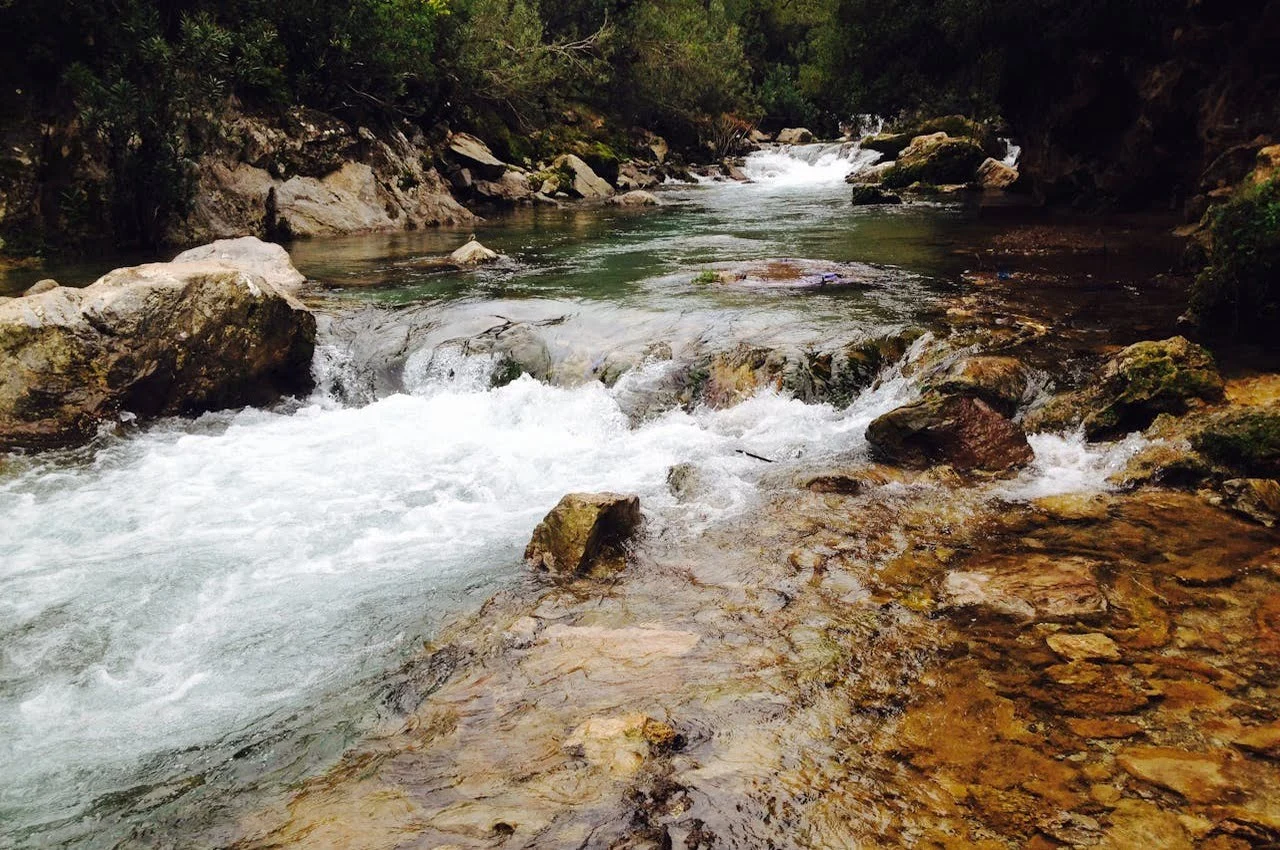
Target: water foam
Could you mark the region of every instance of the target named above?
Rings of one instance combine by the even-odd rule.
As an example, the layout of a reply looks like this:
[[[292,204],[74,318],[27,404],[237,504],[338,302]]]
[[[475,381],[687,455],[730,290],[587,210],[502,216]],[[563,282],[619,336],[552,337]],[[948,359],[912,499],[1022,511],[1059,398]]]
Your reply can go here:
[[[863,150],[854,143],[824,143],[770,148],[752,153],[744,162],[743,171],[747,176],[758,183],[780,188],[811,187],[817,185],[841,183],[849,173],[861,170],[875,163],[881,156],[876,152]]]

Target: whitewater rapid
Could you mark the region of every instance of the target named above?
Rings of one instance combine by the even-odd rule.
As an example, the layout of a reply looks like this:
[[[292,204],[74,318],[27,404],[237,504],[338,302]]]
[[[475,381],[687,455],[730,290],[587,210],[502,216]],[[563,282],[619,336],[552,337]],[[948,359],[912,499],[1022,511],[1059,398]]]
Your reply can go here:
[[[429,346],[409,355],[400,388],[354,401],[331,389],[344,362],[341,339],[323,339],[316,395],[267,410],[230,411],[136,427],[126,423],[88,448],[7,459],[0,475],[0,822],[15,831],[66,819],[93,833],[85,808],[127,789],[150,788],[226,763],[266,727],[281,741],[316,706],[364,699],[366,685],[417,652],[444,618],[473,609],[496,590],[522,580],[521,550],[535,524],[565,492],[609,490],[638,493],[654,536],[688,535],[751,509],[765,465],[749,455],[812,466],[865,454],[864,430],[872,418],[915,397],[916,385],[896,371],[845,409],[805,404],[767,391],[727,410],[669,408],[635,424],[628,401],[660,380],[672,363],[650,361],[609,387],[591,379],[557,387],[525,377],[497,389],[489,384],[491,364],[475,358],[440,369]],[[699,294],[689,303],[689,262],[738,255],[775,256],[787,227],[805,228],[804,238],[827,242],[834,227],[850,227],[843,176],[873,158],[851,145],[816,145],[754,154],[744,168],[756,184],[703,187],[672,196],[674,240],[615,224],[598,246],[580,251],[590,275],[631,273],[625,288],[553,302],[534,296],[497,302],[491,281],[454,303],[430,303],[430,320],[448,328],[451,316],[492,323],[491,313],[574,313],[547,333],[552,342],[595,340],[583,362],[599,361],[611,340],[639,344],[679,331],[674,343],[732,344],[806,329],[818,339],[855,325],[871,333],[929,302],[920,278],[901,270],[865,294]],[[1071,487],[1097,486],[1108,463],[1066,437],[1061,444],[1036,443],[1045,464],[1028,473],[1022,495],[1048,493],[1059,480]],[[677,502],[665,483],[670,467],[695,463],[706,486],[689,502]],[[548,274],[530,261],[505,288]]]

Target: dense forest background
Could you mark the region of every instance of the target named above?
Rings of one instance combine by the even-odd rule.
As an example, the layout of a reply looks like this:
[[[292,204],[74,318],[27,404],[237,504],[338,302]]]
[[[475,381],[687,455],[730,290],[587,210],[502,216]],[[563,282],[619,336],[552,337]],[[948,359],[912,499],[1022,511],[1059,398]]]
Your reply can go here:
[[[902,121],[913,114],[961,113],[998,124],[1023,142],[1026,183],[1047,201],[1175,208],[1204,193],[1199,176],[1221,155],[1280,124],[1275,86],[1280,82],[1280,3],[1269,0],[819,0],[149,0],[0,0],[0,143],[39,127],[48,141],[37,167],[52,172],[87,148],[111,187],[107,199],[116,244],[155,244],[189,197],[195,161],[218,133],[219,115],[229,107],[266,113],[301,104],[372,129],[409,123],[439,135],[443,128],[476,132],[507,162],[534,162],[557,153],[584,115],[622,156],[637,127],[660,135],[691,157],[723,150],[723,138],[746,129],[803,126],[830,138],[868,113]],[[79,199],[59,197],[62,218],[73,218]],[[25,165],[0,158],[0,180]],[[12,232],[8,250],[23,249]]]

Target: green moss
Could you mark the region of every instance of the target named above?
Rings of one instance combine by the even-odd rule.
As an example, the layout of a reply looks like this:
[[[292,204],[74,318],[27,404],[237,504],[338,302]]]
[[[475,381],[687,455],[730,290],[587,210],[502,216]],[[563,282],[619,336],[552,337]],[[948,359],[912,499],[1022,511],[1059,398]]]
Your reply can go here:
[[[974,141],[960,138],[940,138],[921,145],[917,148],[908,148],[894,165],[883,173],[881,183],[887,188],[903,188],[914,183],[951,184],[965,183],[973,180],[977,169],[986,158],[986,154]]]
[[[1193,399],[1216,400],[1222,398],[1224,385],[1211,356],[1205,349],[1180,336],[1161,341],[1144,341],[1128,347],[1108,363],[1097,386],[1086,392],[1094,409],[1084,420],[1086,434],[1092,438],[1100,438],[1125,430],[1134,430],[1146,427],[1161,413],[1184,413]]]
[[[710,284],[718,282],[720,278],[716,272],[709,270],[705,270],[696,275],[693,279],[693,283],[700,284]]]
[[[1190,312],[1203,332],[1210,336],[1254,341],[1273,349],[1280,347],[1280,180],[1273,179],[1260,185],[1246,188],[1231,200],[1208,214],[1210,238],[1209,263],[1198,276],[1190,300]]]
[[[1280,412],[1254,409],[1230,411],[1216,417],[1192,438],[1192,446],[1215,462],[1230,468],[1235,472],[1247,477],[1272,477],[1280,474]]]

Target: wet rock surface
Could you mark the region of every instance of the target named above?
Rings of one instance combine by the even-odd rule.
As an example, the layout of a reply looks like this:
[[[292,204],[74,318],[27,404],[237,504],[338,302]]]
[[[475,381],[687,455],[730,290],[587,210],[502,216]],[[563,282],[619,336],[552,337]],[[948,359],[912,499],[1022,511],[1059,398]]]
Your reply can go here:
[[[1020,427],[996,411],[979,398],[933,393],[915,403],[898,408],[877,418],[867,429],[867,439],[877,454],[891,462],[917,467],[946,463],[960,471],[977,470],[1000,472],[1023,466],[1032,460],[1033,453]]]
[[[316,332],[315,318],[293,298],[260,275],[221,259],[193,259],[115,270],[84,289],[57,287],[0,304],[0,448],[43,448],[76,444],[92,438],[99,425],[125,413],[145,418],[272,402],[282,395],[306,392],[313,386],[310,367]],[[293,280],[283,265],[264,270],[275,279]],[[258,243],[256,250],[283,249]],[[258,256],[247,267],[260,268]]]
[[[639,498],[602,492],[602,494],[567,494],[537,527],[525,552],[525,560],[536,568],[559,576],[574,577],[597,572],[615,572],[625,565],[624,546],[641,525]]]

